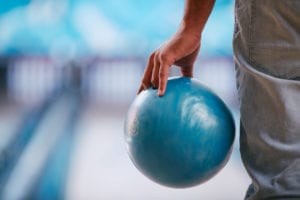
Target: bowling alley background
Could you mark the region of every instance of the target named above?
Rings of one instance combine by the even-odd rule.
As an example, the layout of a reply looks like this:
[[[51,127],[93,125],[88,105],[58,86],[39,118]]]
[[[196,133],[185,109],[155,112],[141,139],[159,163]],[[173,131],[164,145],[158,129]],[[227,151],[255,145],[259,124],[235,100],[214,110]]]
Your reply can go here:
[[[171,200],[180,199],[237,200],[242,199],[250,182],[242,165],[239,153],[238,134],[239,118],[234,66],[232,59],[233,1],[227,0],[218,0],[203,34],[201,50],[195,68],[195,77],[213,89],[226,103],[233,113],[236,121],[237,131],[233,153],[229,162],[219,174],[204,184],[187,189],[173,189],[151,182],[134,167],[126,152],[123,129],[126,112],[136,94],[149,54],[175,32],[183,13],[184,0],[157,0],[149,1],[127,0],[15,0],[0,2],[0,199],[9,200],[37,199],[42,200],[64,199],[69,200],[149,200],[156,199]],[[170,76],[181,75],[175,66],[171,71]]]

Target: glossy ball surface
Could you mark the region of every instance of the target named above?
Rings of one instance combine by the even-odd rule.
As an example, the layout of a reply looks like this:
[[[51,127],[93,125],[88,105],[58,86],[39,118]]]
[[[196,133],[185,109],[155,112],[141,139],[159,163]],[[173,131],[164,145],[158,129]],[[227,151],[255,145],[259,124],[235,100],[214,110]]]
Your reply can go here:
[[[171,187],[180,188],[189,187],[203,183],[215,175],[218,171],[224,167],[228,160],[232,150],[235,133],[235,127],[233,118],[229,110],[221,99],[209,89],[196,80],[184,77],[172,78],[168,80],[167,89],[165,94],[162,98],[157,96],[157,90],[150,88],[140,93],[135,99],[131,105],[126,116],[124,130],[128,153],[135,166],[146,176],[152,180],[160,184]]]

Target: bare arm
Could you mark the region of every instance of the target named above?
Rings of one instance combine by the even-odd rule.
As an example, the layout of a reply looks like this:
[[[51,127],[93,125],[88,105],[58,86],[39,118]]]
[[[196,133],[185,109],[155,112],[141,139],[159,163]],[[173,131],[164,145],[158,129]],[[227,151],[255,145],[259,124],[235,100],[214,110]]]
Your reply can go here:
[[[164,95],[166,88],[167,81],[169,72],[169,68],[173,65],[179,66],[183,76],[193,77],[193,66],[199,51],[200,47],[201,34],[208,18],[212,10],[215,0],[185,0],[185,6],[184,15],[179,27],[176,33],[167,41],[160,47],[152,53],[148,61],[144,74],[141,85],[139,89],[138,93],[152,86],[158,89],[158,95],[160,96]]]

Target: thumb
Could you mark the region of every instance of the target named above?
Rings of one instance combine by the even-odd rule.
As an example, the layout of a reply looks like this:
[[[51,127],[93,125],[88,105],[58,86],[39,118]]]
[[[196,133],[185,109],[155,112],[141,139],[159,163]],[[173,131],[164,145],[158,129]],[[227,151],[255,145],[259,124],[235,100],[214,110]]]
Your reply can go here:
[[[191,65],[189,66],[181,67],[181,70],[182,76],[189,77],[193,77],[193,65]]]

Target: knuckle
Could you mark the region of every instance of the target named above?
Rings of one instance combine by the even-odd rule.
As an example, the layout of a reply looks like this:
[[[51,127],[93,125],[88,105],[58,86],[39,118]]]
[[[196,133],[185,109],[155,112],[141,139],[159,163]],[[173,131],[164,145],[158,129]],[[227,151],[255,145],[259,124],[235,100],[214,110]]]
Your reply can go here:
[[[161,53],[160,55],[160,59],[165,62],[167,62],[169,59],[169,55],[166,53]]]
[[[160,56],[160,58],[161,62],[168,65],[172,65],[174,63],[174,59],[171,58],[173,57],[169,54],[164,52],[165,53],[161,53]]]

